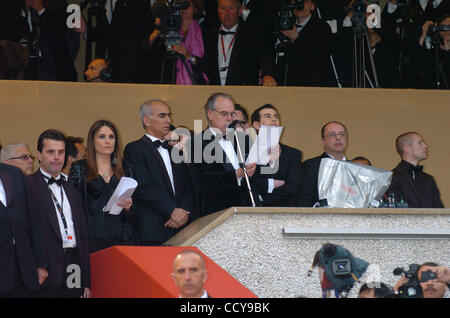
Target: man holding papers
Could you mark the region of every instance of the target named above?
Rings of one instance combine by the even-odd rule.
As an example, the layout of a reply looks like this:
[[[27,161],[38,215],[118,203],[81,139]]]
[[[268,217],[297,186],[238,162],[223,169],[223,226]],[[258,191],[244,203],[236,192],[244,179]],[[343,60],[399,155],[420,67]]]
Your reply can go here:
[[[126,171],[131,170],[134,177],[138,183],[138,187],[132,197],[136,207],[135,212],[138,245],[161,245],[178,232],[188,221],[193,209],[193,188],[187,166],[183,162],[177,163],[172,160],[171,152],[172,148],[164,138],[170,132],[170,111],[168,105],[163,100],[147,100],[140,107],[140,116],[145,132],[145,136],[127,145],[124,151],[124,164]]]
[[[269,161],[269,164],[262,166],[258,166],[256,174],[258,181],[258,189],[261,195],[263,206],[294,206],[296,195],[298,191],[300,176],[300,171],[302,155],[301,151],[283,144],[279,143],[279,147],[272,147],[272,156],[274,160]],[[262,127],[267,127],[268,130],[274,130],[278,126],[281,134],[280,120],[278,112],[272,104],[267,104],[260,107],[254,111],[251,117],[253,128],[260,132]],[[278,150],[278,156],[274,153]],[[259,138],[263,135],[259,134]]]
[[[225,209],[232,206],[245,206],[260,205],[256,190],[253,186],[250,193],[244,170],[244,163],[249,151],[249,136],[239,133],[236,139],[232,130],[227,134],[227,127],[231,124],[235,109],[234,102],[231,96],[223,93],[215,93],[209,97],[205,107],[206,116],[208,121],[209,127],[200,134],[196,135],[192,147],[193,157],[192,155],[194,173],[196,177],[200,191],[200,214],[204,215]],[[256,161],[245,165],[248,178],[251,187],[251,181],[256,169]],[[239,148],[237,141],[239,139]]]

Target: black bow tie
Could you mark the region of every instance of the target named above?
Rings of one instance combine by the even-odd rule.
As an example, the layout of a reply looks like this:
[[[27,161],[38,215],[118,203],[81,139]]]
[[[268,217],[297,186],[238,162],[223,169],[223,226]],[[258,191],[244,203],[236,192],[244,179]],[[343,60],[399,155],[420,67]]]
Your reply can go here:
[[[169,149],[169,146],[168,141],[164,141],[162,142],[159,140],[155,140],[154,142],[153,140],[153,145],[157,148],[161,147],[161,146],[166,149]]]
[[[237,32],[227,31],[221,30],[220,29],[219,34],[224,35],[233,35]]]
[[[64,177],[63,176],[59,176],[61,177],[57,180],[52,177],[48,179],[47,183],[49,184],[47,185],[53,185],[51,184],[55,183],[59,186],[61,186],[64,179]]]

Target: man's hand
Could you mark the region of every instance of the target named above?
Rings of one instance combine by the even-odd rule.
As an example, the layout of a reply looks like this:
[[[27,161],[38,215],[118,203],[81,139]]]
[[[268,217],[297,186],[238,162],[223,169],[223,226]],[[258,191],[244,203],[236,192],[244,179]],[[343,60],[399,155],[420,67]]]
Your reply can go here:
[[[188,59],[192,56],[191,55],[188,51],[186,47],[182,44],[177,44],[179,45],[173,45],[172,47],[174,51],[182,55],[187,59]]]
[[[281,33],[285,35],[287,37],[293,42],[294,41],[298,38],[299,34],[295,25],[294,26],[291,30],[282,30]]]
[[[45,268],[41,267],[38,267],[37,270],[38,277],[38,281],[39,285],[42,285],[47,278],[48,276],[48,272]]]
[[[84,288],[84,292],[82,296],[79,298],[91,298],[92,296],[92,290],[91,292],[90,288]]]
[[[117,202],[117,205],[120,207],[124,208],[125,210],[129,211],[132,205],[132,198],[124,198],[126,199],[122,199]]]
[[[433,21],[427,20],[422,27],[422,33],[419,39],[419,45],[422,46],[427,36],[428,30],[430,26],[434,24],[434,22]]]
[[[245,166],[246,168],[247,173],[248,177],[252,177],[254,174],[256,170],[256,165],[257,167],[256,161],[255,163],[251,163]],[[245,177],[244,169],[240,168],[236,170],[235,169],[236,175],[237,179]]]
[[[175,208],[171,214],[171,215],[170,219],[166,222],[164,226],[176,229],[182,227],[188,220],[189,214],[191,214],[187,211],[183,209],[179,208]]]
[[[278,180],[274,179],[274,188],[277,188],[282,186],[286,183],[285,182],[284,180]]]
[[[276,145],[270,148],[270,162],[274,162],[280,157],[281,153],[281,149],[279,145],[279,144]]]
[[[449,268],[445,266],[438,266],[437,268],[436,266],[435,272],[437,277],[437,281],[448,284],[449,282],[450,284],[450,268]]]

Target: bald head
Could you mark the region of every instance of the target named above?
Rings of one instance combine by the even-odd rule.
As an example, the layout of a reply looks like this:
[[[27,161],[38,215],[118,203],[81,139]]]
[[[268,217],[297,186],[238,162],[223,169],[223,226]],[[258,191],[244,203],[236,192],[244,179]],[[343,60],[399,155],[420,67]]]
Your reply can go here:
[[[428,152],[427,153],[428,146],[423,139],[418,133],[414,132],[408,132],[404,133],[397,137],[396,142],[396,149],[402,160],[409,162],[414,165],[417,165],[418,162],[427,158]]]
[[[208,273],[206,269],[205,263],[201,254],[194,250],[183,250],[174,258],[172,277],[180,292],[181,297],[186,298],[200,298],[205,293],[204,284],[208,276]]]

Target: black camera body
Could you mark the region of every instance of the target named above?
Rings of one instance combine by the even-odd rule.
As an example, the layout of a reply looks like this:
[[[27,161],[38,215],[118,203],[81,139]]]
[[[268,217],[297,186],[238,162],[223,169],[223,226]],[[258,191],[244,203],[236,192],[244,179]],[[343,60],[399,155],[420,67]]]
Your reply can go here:
[[[427,35],[429,35],[431,40],[431,43],[436,46],[441,44],[443,40],[443,39],[439,32],[448,31],[450,31],[450,25],[431,25],[428,30]]]
[[[293,10],[304,10],[304,0],[295,0],[295,3],[293,3],[289,0],[285,0],[279,4],[278,13],[274,20],[274,32],[277,32],[285,30],[290,30],[294,27],[296,19],[293,13]]]
[[[418,274],[418,270],[421,265],[415,264],[411,264],[406,272],[403,268],[398,268],[394,269],[393,274],[398,275],[404,274],[404,276],[408,279],[407,283],[399,287],[397,297],[400,298],[423,298],[423,291],[420,283],[425,282],[429,280],[436,279],[436,274],[430,270],[428,271],[423,271],[421,274],[421,278],[419,281]]]
[[[161,36],[165,38],[165,43],[167,50],[171,50],[172,46],[176,45],[181,43],[181,36],[179,33],[181,26],[181,21],[180,10],[186,9],[191,5],[186,1],[169,1],[167,6],[159,9],[163,12],[160,17],[161,21],[159,28],[161,32]]]

